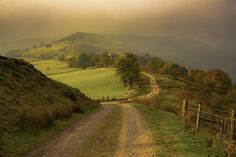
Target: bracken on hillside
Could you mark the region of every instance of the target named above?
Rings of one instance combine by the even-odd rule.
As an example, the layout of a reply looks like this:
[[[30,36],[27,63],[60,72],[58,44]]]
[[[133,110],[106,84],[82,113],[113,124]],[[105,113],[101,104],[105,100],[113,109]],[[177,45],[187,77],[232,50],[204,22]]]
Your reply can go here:
[[[55,119],[60,119],[70,117],[73,113],[78,112],[80,113],[93,108],[94,108],[100,105],[87,97],[77,89],[75,89],[46,77],[46,76],[37,70],[30,64],[22,60],[8,58],[0,56],[0,134],[0,140],[3,140],[5,134],[13,133],[19,131],[36,131],[41,129],[45,129],[52,125]]]

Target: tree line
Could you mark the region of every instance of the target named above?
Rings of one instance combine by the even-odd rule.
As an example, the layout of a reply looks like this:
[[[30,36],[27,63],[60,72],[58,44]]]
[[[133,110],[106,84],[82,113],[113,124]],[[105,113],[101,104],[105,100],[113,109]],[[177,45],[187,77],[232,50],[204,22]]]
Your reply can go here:
[[[138,61],[134,55],[132,54],[128,54],[118,55],[106,53],[98,54],[92,54],[94,53],[88,54],[84,52],[83,52],[78,55],[75,55],[70,57],[66,59],[65,55],[58,56],[61,61],[63,60],[67,60],[66,61],[70,67],[73,67],[85,69],[89,67],[104,68],[110,67],[114,67],[116,68],[118,73],[121,77],[121,81],[127,86],[128,86],[133,89],[133,84],[138,81],[140,74],[140,69]]]
[[[170,63],[159,58],[153,57],[149,57],[149,58],[145,65],[144,64],[144,69],[154,73],[158,73],[164,75],[166,75],[174,79],[179,79],[197,84],[198,85],[202,88],[206,90],[213,91],[219,94],[226,94],[231,88],[232,90],[232,81],[228,74],[223,71],[219,69],[213,69],[206,71],[199,69],[188,69],[185,67],[174,63]]]
[[[114,66],[115,61],[117,58],[117,56],[113,54],[106,53],[98,54],[92,54],[94,53],[88,54],[84,52],[82,52],[77,55],[77,54],[72,55],[74,56],[67,57],[63,54],[59,55],[58,59],[61,61],[66,61],[70,67],[73,67],[85,69],[89,67],[105,68]]]
[[[70,67],[76,67],[84,69],[88,67],[95,67],[100,68],[115,67],[120,75],[123,83],[131,88],[135,82],[139,79],[140,74],[139,74],[141,70],[150,71],[148,72],[156,73],[170,77],[173,79],[177,79],[194,83],[195,84],[206,90],[215,92],[219,94],[224,94],[228,92],[232,87],[232,82],[228,74],[223,71],[219,69],[214,69],[206,71],[199,69],[188,69],[184,66],[178,64],[165,61],[160,58],[155,57],[151,57],[148,55],[141,56],[130,54],[122,54],[120,55],[107,53],[95,54],[92,53],[88,54],[83,52],[65,59],[65,55],[59,56],[59,60],[66,60]]]

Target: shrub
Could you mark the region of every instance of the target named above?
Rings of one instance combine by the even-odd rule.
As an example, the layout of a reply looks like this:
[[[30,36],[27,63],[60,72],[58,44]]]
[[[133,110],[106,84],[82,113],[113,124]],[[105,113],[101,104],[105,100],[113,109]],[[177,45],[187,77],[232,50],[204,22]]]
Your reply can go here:
[[[188,72],[187,76],[186,77],[187,80],[190,81],[195,82],[201,84],[202,84],[202,81],[204,77],[204,71],[196,69],[190,69]]]
[[[211,70],[206,72],[204,75],[205,76],[203,80],[204,85],[208,88],[214,91],[219,94],[224,94],[228,92],[228,91],[232,86],[232,82],[229,76],[224,72],[221,70],[217,69],[215,70]]]
[[[73,111],[73,105],[56,105],[58,106],[55,106],[52,108],[52,112],[55,118],[55,119],[59,119],[68,118],[72,115]]]
[[[152,58],[147,64],[148,71],[149,70],[152,72],[157,72],[157,74],[160,70],[166,63],[162,60],[158,58]]]
[[[185,67],[182,67],[177,64],[166,64],[165,66],[160,69],[160,74],[164,75],[168,75],[174,77],[172,78],[184,77],[186,76],[188,71],[187,70]]]
[[[62,94],[66,97],[70,99],[75,102],[77,101],[77,99],[74,93],[68,90],[64,90],[63,92],[62,90]]]
[[[52,112],[47,108],[43,106],[37,106],[32,109],[25,112],[23,114],[21,121],[21,130],[28,131],[36,131],[41,129],[45,129],[52,125],[54,120],[54,118]]]
[[[87,110],[85,105],[81,103],[82,104],[75,104],[73,107],[73,112],[76,113],[83,113]]]

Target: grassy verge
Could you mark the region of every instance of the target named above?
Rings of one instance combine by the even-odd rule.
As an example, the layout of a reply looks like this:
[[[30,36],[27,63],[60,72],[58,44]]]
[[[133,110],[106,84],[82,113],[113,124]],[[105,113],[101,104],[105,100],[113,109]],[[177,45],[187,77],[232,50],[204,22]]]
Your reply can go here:
[[[166,76],[155,74],[155,78],[157,83],[160,88],[160,93],[150,100],[142,102],[144,104],[150,105],[150,102],[153,102],[152,106],[159,109],[177,114],[179,113],[181,106],[182,102],[184,99],[188,99],[190,104],[190,105],[207,104],[206,102],[209,98],[208,95],[205,95],[204,91],[200,90],[196,85],[188,83],[183,81],[177,80],[172,79]]]
[[[154,141],[156,146],[156,152],[157,156],[164,157],[174,156],[185,157],[208,157],[208,156],[212,157],[219,156],[219,157],[224,156],[222,151],[217,145],[217,143],[212,143],[208,139],[208,137],[199,133],[193,134],[189,130],[184,128],[180,119],[175,115],[171,113],[151,109],[144,105],[139,105],[135,104],[134,106],[139,110],[145,119],[153,134]],[[211,143],[211,145],[208,144]]]
[[[16,133],[8,134],[5,139],[3,139],[2,152],[4,157],[15,157],[20,156],[24,154],[36,146],[49,138],[59,132],[63,130],[77,121],[83,118],[85,118],[89,115],[99,111],[99,108],[95,109],[93,109],[93,110],[83,114],[79,114],[77,113],[72,115],[70,118],[61,120],[56,120],[53,126],[45,130],[38,131],[37,133],[32,133],[20,132]]]
[[[97,128],[90,136],[84,144],[80,152],[77,157],[85,157],[96,156],[109,157],[113,156],[114,153],[117,147],[117,142],[119,137],[119,133],[122,122],[122,111],[121,107],[117,106],[114,106],[112,112],[108,116],[102,125]]]

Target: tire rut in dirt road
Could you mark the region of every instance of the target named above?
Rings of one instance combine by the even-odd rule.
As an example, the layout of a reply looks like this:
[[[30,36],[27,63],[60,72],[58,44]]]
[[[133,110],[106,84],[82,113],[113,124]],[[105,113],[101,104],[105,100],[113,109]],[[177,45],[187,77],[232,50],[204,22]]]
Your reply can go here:
[[[53,137],[49,140],[42,144],[38,147],[34,149],[28,154],[24,157],[71,157],[76,156],[80,150],[80,148],[86,140],[89,135],[96,129],[96,127],[100,125],[109,114],[112,110],[112,106],[110,105],[102,105],[102,110],[97,113],[94,114],[85,119],[79,121],[73,125],[69,128],[61,132]]]
[[[139,112],[135,109],[129,104],[119,104],[122,106],[123,110],[123,122],[120,134],[118,148],[114,156],[117,157],[153,157],[154,155],[154,145],[153,143],[151,134],[147,128],[146,124],[141,117]]]

